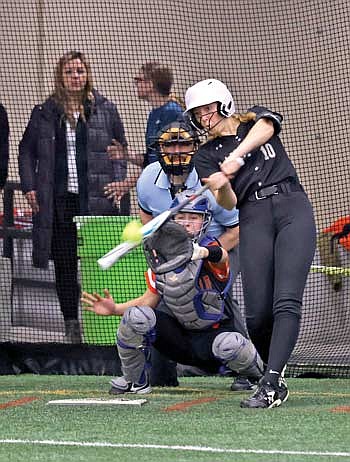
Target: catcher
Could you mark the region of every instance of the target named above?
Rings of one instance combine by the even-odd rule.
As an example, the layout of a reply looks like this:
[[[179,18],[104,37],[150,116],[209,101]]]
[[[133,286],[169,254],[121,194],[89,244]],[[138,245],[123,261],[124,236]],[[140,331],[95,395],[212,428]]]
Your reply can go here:
[[[110,394],[135,393],[150,393],[151,389],[149,378],[150,364],[150,348],[151,344],[166,357],[177,362],[197,367],[209,373],[218,373],[222,365],[239,374],[242,373],[256,381],[262,376],[263,364],[253,344],[235,329],[234,321],[225,307],[225,299],[231,280],[227,251],[220,246],[217,240],[206,235],[206,229],[210,223],[211,213],[208,206],[208,199],[201,195],[175,216],[174,220],[167,223],[144,242],[144,250],[149,267],[146,276],[148,288],[144,294],[135,299],[116,304],[107,289],[104,296],[83,292],[82,300],[85,309],[92,311],[99,315],[123,315],[117,334],[117,347],[122,366],[123,376],[112,379]],[[194,192],[187,190],[175,196],[172,206],[175,206]]]

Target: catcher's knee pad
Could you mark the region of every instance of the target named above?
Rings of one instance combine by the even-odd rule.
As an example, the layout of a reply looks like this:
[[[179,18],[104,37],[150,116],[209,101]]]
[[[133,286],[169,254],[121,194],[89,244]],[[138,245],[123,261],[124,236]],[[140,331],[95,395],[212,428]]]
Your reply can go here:
[[[153,309],[147,306],[135,306],[127,309],[124,314],[121,322],[120,327],[124,326],[133,330],[135,333],[144,335],[151,331],[154,327],[156,323],[156,317]]]
[[[118,351],[122,366],[123,375],[128,381],[140,383],[141,378],[143,377],[150,364],[150,346],[154,337],[154,329],[156,322],[156,317],[154,311],[150,307],[144,306],[136,306],[128,309],[124,314],[118,329],[117,336],[117,343]]]
[[[145,345],[152,343],[155,324],[156,324],[156,317],[153,309],[146,306],[134,306],[136,307],[131,307],[126,310],[120,323],[117,333],[117,344],[126,348],[140,348]]]
[[[263,367],[263,363],[258,354],[252,342],[237,332],[222,332],[214,340],[212,347],[213,355],[220,360],[231,369],[239,373],[243,373],[250,376],[260,378],[262,374]]]

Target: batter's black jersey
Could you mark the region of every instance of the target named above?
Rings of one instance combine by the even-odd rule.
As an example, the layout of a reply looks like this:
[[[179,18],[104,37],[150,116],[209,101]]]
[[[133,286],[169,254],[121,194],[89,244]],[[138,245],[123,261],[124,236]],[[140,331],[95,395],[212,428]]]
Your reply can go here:
[[[231,183],[237,197],[237,208],[254,192],[264,187],[279,183],[288,179],[297,182],[299,181],[295,169],[286,152],[278,136],[281,126],[282,116],[263,107],[259,106],[255,106],[248,110],[257,113],[256,120],[239,124],[236,136],[224,136],[216,138],[206,143],[200,147],[194,158],[195,167],[200,178],[204,178],[220,170],[220,164],[240,143],[247,135],[252,126],[261,118],[268,118],[274,122],[275,132],[268,142],[245,156],[245,165],[241,167],[232,180]]]

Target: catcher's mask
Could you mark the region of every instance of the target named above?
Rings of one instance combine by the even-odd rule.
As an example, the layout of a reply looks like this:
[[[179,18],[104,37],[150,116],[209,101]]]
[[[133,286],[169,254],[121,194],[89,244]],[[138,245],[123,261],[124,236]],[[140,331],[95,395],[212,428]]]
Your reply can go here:
[[[159,161],[164,171],[168,175],[172,175],[179,176],[188,173],[192,170],[194,165],[193,161],[193,157],[198,148],[199,142],[199,138],[198,137],[190,125],[183,120],[179,120],[171,123],[166,126],[158,133],[156,143]]]
[[[181,223],[181,214],[189,213],[190,214],[200,214],[203,218],[202,223],[200,228],[195,235],[192,236],[193,241],[199,242],[205,234],[208,227],[210,223],[212,217],[212,213],[210,209],[208,197],[201,195],[189,203],[179,211],[178,215],[176,215],[176,221],[184,226],[184,223]],[[185,200],[192,195],[196,191],[189,189],[184,191],[177,194],[170,207],[174,207]]]

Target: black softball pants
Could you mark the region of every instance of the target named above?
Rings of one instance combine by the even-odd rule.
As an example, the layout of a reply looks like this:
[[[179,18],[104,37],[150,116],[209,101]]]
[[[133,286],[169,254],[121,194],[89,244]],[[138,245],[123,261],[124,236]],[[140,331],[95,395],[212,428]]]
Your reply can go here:
[[[304,191],[297,191],[274,195],[265,199],[245,202],[240,209],[240,257],[247,326],[250,337],[267,367],[267,373],[271,369],[280,373],[288,360],[297,341],[300,326],[302,299],[308,273],[314,256],[316,241],[316,233],[312,207]]]

